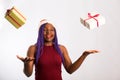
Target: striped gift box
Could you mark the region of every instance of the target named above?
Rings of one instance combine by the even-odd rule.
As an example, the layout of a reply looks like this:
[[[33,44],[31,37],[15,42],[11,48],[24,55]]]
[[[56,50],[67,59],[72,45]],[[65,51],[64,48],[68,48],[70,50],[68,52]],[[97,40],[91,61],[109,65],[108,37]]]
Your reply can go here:
[[[20,11],[14,6],[10,9],[8,9],[5,15],[5,18],[14,26],[18,29],[19,28],[24,24],[25,24],[26,20],[26,19]]]

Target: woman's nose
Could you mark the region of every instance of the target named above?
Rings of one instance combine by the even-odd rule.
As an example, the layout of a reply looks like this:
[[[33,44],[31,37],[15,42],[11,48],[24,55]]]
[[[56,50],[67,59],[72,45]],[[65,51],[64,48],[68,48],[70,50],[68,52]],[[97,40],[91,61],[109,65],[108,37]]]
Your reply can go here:
[[[46,33],[49,34],[50,32],[50,30],[47,30]]]

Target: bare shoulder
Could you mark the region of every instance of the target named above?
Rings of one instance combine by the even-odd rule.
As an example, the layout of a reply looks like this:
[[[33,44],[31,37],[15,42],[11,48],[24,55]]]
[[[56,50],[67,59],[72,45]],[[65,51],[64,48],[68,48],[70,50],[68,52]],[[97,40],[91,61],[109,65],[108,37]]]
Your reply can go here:
[[[65,49],[65,46],[63,45],[59,45],[60,50],[61,49]]]
[[[60,45],[59,47],[62,53],[64,54],[67,50],[65,46],[64,45]]]
[[[32,58],[35,54],[36,52],[36,45],[30,45],[28,49],[27,55],[31,57],[32,55]]]
[[[29,48],[29,50],[36,50],[36,45],[30,45]]]

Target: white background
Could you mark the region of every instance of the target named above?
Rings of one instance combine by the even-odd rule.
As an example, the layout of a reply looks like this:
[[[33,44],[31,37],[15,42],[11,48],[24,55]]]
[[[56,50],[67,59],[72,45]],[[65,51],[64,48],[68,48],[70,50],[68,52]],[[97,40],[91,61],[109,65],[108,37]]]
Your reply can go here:
[[[0,0],[0,80],[34,80],[34,71],[31,77],[27,78],[23,73],[23,63],[16,58],[17,54],[25,57],[26,55],[27,50],[29,46],[36,43],[37,36],[39,25],[40,20],[44,18],[48,19],[54,23],[57,30],[58,35],[59,43],[64,45],[67,49],[72,62],[79,58],[84,50],[95,49],[99,50],[100,52],[99,54],[95,54],[89,55],[79,69],[72,74],[71,75],[66,72],[64,68],[62,68],[62,72],[63,80],[120,80],[120,64],[119,60],[120,54],[119,52],[120,48],[120,25],[119,27],[120,23],[119,21],[120,17],[120,1],[118,0]],[[96,11],[104,16],[106,20],[106,23],[98,28],[92,29],[94,30],[89,30],[80,23],[80,16],[89,12],[93,12]],[[26,16],[27,20],[26,22],[21,28],[17,29],[8,22],[4,17],[6,10],[12,7],[13,6],[15,6]]]

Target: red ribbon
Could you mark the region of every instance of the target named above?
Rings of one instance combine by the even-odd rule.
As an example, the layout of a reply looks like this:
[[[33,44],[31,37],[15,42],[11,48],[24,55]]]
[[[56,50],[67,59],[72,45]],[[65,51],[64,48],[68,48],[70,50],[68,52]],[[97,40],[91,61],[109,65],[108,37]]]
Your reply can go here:
[[[7,15],[20,27],[21,26],[23,26],[19,23],[9,14],[11,10],[15,10],[25,21],[27,19],[18,11],[16,11],[18,10],[13,7],[12,9],[8,9],[6,15]]]
[[[8,9],[6,15],[7,16],[8,16],[19,26],[20,26],[22,25],[18,23],[9,13],[10,13],[10,9]],[[13,22],[13,24],[14,24],[14,23]]]
[[[13,7],[12,9],[14,9],[25,21],[26,19],[17,9]]]
[[[94,17],[98,17],[100,15],[98,14],[92,16],[89,12],[88,14],[88,18],[84,20],[84,26],[87,19],[88,20],[92,18],[95,20],[96,20],[97,24],[97,28],[99,25],[98,20]]]

